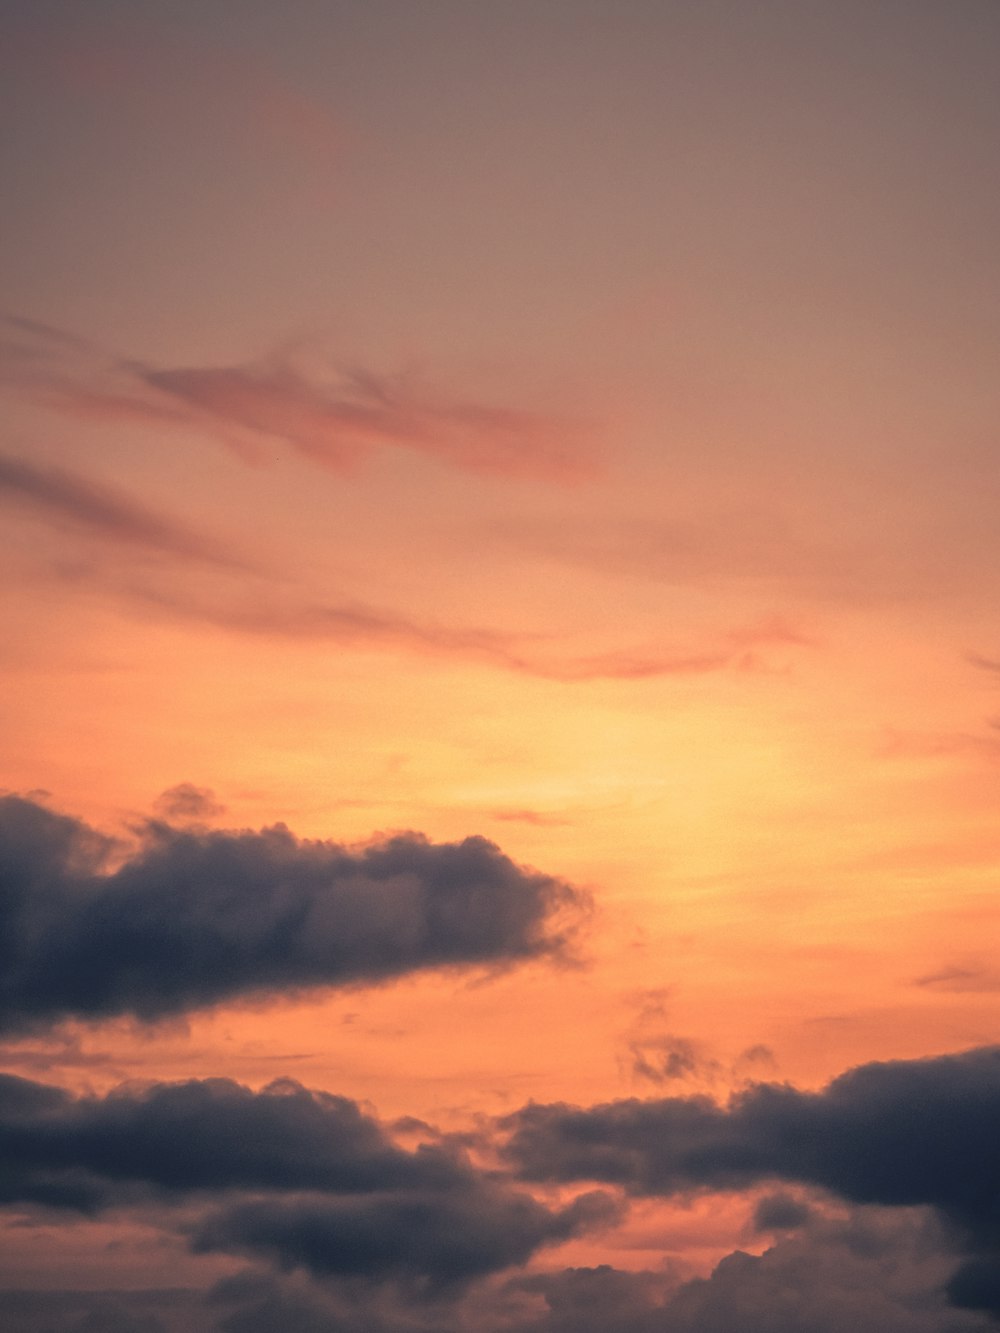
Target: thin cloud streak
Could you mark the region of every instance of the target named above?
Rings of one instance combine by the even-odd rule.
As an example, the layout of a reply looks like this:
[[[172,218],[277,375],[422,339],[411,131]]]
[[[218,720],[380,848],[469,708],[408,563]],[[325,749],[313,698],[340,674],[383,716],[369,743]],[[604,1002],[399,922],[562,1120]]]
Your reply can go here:
[[[50,519],[69,522],[104,539],[189,561],[202,562],[234,570],[249,570],[249,566],[217,543],[187,528],[171,517],[153,510],[124,494],[72,471],[51,467],[40,467],[24,459],[7,454],[0,454],[0,502],[29,505]]]
[[[468,661],[559,684],[584,684],[603,681],[639,681],[657,678],[698,676],[730,670],[749,672],[770,670],[760,654],[745,646],[747,631],[732,631],[719,635],[719,646],[707,651],[688,653],[659,648],[629,649],[574,656],[541,650],[529,651],[524,643],[533,636],[487,629],[462,629],[414,620],[395,611],[354,602],[338,604],[274,596],[227,597],[213,601],[133,581],[119,589],[129,596],[172,616],[203,621],[233,632],[289,640],[329,641]],[[772,632],[766,629],[750,631],[754,643],[762,646],[812,643],[807,637],[791,638],[785,628]]]
[[[379,447],[403,447],[466,471],[497,477],[534,479],[559,484],[576,483],[594,475],[595,462],[588,455],[579,424],[522,409],[446,396],[406,375],[392,375],[328,364],[303,367],[281,352],[254,364],[201,367],[153,367],[134,359],[116,357],[59,330],[21,317],[6,317],[0,344],[0,378],[69,416],[86,419],[143,421],[154,426],[173,424],[208,434],[250,458],[276,442],[329,470],[345,473]]]
[[[171,579],[169,568],[153,571],[111,561],[73,565],[73,578],[169,617],[210,624],[231,632],[292,640],[324,640],[477,662],[526,676],[567,684],[708,674],[729,669],[748,671],[767,669],[755,650],[763,646],[815,647],[815,641],[776,616],[720,634],[716,645],[707,650],[686,651],[657,646],[564,656],[550,648],[533,647],[539,636],[493,629],[451,627],[357,600],[327,601],[296,587],[292,579],[255,565],[222,544],[117,489],[70,469],[40,466],[21,457],[0,453],[0,503],[28,509],[58,530],[70,527],[105,544],[111,550],[138,549],[191,566],[202,565],[240,580],[234,585]]]

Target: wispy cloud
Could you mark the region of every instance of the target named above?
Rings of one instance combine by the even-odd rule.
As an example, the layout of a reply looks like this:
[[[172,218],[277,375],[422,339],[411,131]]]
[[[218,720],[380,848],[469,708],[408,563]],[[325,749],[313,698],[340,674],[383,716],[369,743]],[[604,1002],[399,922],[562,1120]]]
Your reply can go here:
[[[101,348],[28,319],[7,317],[0,340],[0,378],[70,416],[107,420],[143,420],[152,425],[172,424],[209,434],[228,446],[258,454],[277,444],[326,468],[343,472],[380,447],[405,448],[469,472],[570,484],[594,474],[594,462],[587,452],[581,424],[503,404],[489,403],[444,393],[414,374],[387,374],[326,361],[322,356],[299,349],[274,353],[254,363],[200,367],[157,367],[104,352]]]
[[[39,466],[20,457],[0,453],[0,501],[30,507],[41,512],[47,518],[69,523],[114,543],[140,548],[188,561],[205,562],[232,570],[248,569],[246,563],[216,542],[190,529],[171,517],[157,511],[113,488],[69,470]]]
[[[282,590],[276,595],[262,583],[250,586],[249,595],[214,597],[186,590],[182,592],[133,579],[120,589],[128,596],[169,615],[205,621],[234,632],[277,638],[326,641],[468,661],[559,684],[584,684],[602,681],[639,681],[657,678],[698,676],[726,671],[757,672],[771,669],[760,652],[749,647],[750,640],[760,647],[812,643],[806,636],[792,639],[784,628],[722,631],[707,649],[688,651],[667,647],[626,648],[593,654],[561,653],[553,640],[542,640],[539,636],[486,628],[448,626],[431,620],[421,621],[394,610],[354,601],[331,602]]]
[[[991,673],[1000,674],[1000,659],[986,656],[978,653],[971,652],[966,655],[966,660],[972,665],[980,669]]]
[[[349,596],[327,597],[277,570],[254,564],[234,549],[107,483],[68,469],[39,465],[23,457],[0,453],[0,503],[31,512],[58,531],[84,535],[104,547],[104,559],[71,565],[74,582],[86,581],[98,591],[168,618],[210,624],[234,633],[282,639],[338,643],[476,662],[514,673],[565,684],[707,674],[728,670],[768,670],[761,649],[815,645],[815,640],[774,616],[717,633],[707,646],[684,647],[656,644],[583,654],[560,651],[557,638],[488,627],[450,625]],[[154,564],[139,565],[125,556],[137,551],[163,558]],[[52,567],[61,577],[66,561],[58,560]]]

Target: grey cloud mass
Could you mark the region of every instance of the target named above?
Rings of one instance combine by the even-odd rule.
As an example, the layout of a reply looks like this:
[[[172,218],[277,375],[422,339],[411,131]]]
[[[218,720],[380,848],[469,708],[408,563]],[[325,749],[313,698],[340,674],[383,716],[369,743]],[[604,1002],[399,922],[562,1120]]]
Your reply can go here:
[[[522,1189],[475,1167],[456,1145],[446,1142],[402,1150],[383,1125],[348,1099],[310,1090],[284,1079],[256,1093],[227,1079],[197,1080],[139,1088],[127,1084],[103,1097],[75,1097],[60,1088],[0,1075],[0,1203],[33,1205],[90,1214],[159,1202],[163,1227],[186,1234],[194,1252],[241,1253],[318,1275],[402,1282],[431,1292],[524,1263],[537,1249],[617,1219],[617,1205],[608,1195],[589,1191],[563,1206],[547,1207]],[[168,1204],[186,1204],[172,1221]]]
[[[587,899],[562,880],[517,866],[486,839],[474,836],[453,844],[433,844],[418,834],[402,834],[355,850],[331,842],[299,840],[282,825],[258,831],[214,831],[150,822],[136,847],[111,867],[112,843],[84,824],[24,798],[0,798],[0,1030],[16,1031],[73,1017],[95,1019],[127,1014],[149,1021],[240,997],[326,986],[377,982],[422,969],[505,964],[564,953]]]
[[[671,1196],[689,1191],[739,1189],[773,1179],[817,1186],[855,1204],[930,1207],[961,1237],[970,1259],[953,1277],[948,1290],[956,1306],[986,1310],[1000,1319],[1000,1156],[995,1133],[1000,1116],[1000,1048],[985,1048],[943,1057],[860,1066],[840,1076],[819,1093],[803,1092],[786,1085],[759,1084],[734,1096],[725,1108],[704,1097],[622,1101],[585,1109],[562,1105],[530,1106],[508,1118],[508,1157],[528,1179],[597,1181],[618,1184],[633,1194]]]

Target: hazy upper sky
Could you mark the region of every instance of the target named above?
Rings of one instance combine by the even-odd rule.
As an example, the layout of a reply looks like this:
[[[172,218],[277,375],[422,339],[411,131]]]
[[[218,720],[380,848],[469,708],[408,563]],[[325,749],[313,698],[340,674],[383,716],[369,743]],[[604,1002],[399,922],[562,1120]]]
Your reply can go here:
[[[3,210],[0,483],[3,583],[0,797],[0,1117],[10,1154],[0,1312],[13,1333],[403,1333],[982,1333],[1000,1314],[992,1206],[998,1102],[997,801],[1000,790],[1000,258],[1000,9],[993,0],[406,0],[0,1]]]

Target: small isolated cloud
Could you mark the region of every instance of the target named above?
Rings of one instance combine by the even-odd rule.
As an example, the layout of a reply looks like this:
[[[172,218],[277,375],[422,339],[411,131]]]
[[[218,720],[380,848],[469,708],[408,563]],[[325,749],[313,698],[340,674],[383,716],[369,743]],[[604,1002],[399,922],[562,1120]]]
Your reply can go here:
[[[723,1073],[722,1065],[707,1053],[701,1044],[686,1038],[670,1034],[647,1034],[637,1037],[628,1043],[630,1071],[634,1077],[661,1084],[677,1081],[714,1081]]]
[[[949,965],[915,979],[913,985],[933,991],[975,993],[994,993],[1000,991],[1000,969],[993,965],[981,963]]]
[[[183,782],[164,791],[155,801],[154,808],[157,814],[168,820],[175,822],[208,820],[225,813],[226,807],[215,799],[215,794],[211,789],[198,787],[188,782]]]
[[[344,472],[378,448],[405,448],[467,471],[497,476],[534,478],[561,483],[581,480],[594,472],[578,424],[503,404],[487,403],[438,391],[413,375],[382,373],[330,363],[317,354],[279,352],[254,363],[203,367],[156,367],[111,353],[29,319],[6,317],[0,329],[0,379],[72,417],[102,420],[137,420],[198,430],[253,457],[277,443],[323,467]]]
[[[298,840],[283,824],[258,831],[219,831],[151,822],[128,854],[84,824],[13,795],[0,800],[0,932],[4,964],[0,982],[0,1026],[10,1032],[73,1017],[96,1020],[122,1014],[152,1020],[243,997],[273,995],[315,987],[375,983],[423,969],[507,965],[528,959],[564,955],[587,902],[584,894],[561,880],[518,866],[484,837],[437,845],[416,833],[400,834],[355,850],[332,842]]]

